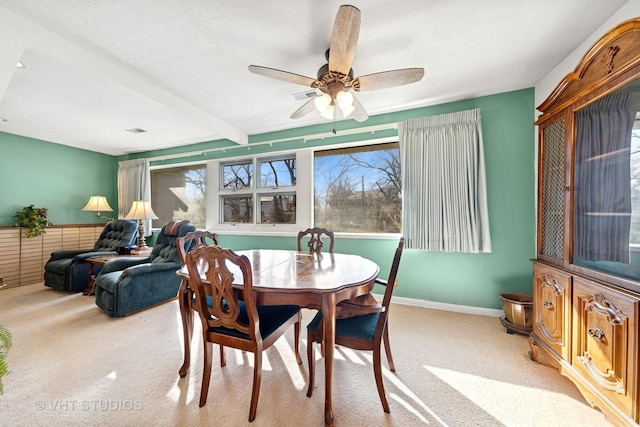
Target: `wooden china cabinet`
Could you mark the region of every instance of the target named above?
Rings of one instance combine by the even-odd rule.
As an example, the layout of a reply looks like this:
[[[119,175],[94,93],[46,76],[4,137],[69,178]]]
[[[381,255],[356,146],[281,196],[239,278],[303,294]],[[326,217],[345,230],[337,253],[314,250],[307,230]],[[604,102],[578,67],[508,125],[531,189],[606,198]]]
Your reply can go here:
[[[569,73],[538,108],[542,114],[537,122],[539,132],[537,256],[533,263],[533,330],[530,337],[530,358],[552,365],[574,382],[589,403],[603,412],[609,421],[617,425],[637,425],[640,421],[640,342],[640,113],[640,18],[633,18],[614,27],[591,47],[573,72]]]

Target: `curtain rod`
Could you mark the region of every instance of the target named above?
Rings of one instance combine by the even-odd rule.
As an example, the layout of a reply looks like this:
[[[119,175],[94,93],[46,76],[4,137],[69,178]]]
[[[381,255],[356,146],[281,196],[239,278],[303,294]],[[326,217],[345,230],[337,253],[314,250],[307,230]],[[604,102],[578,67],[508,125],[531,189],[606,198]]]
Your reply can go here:
[[[323,139],[329,137],[335,137],[365,133],[373,133],[379,131],[386,130],[397,129],[397,123],[389,123],[389,124],[369,126],[365,127],[346,129],[338,132],[338,134],[334,134],[333,131],[329,131],[312,134],[301,137],[293,137],[262,141],[244,146],[223,147],[203,150],[156,156],[147,158],[150,161],[159,161],[177,158],[196,156],[214,152],[238,149],[239,148],[248,148],[277,143],[300,140],[307,141],[317,139]]]

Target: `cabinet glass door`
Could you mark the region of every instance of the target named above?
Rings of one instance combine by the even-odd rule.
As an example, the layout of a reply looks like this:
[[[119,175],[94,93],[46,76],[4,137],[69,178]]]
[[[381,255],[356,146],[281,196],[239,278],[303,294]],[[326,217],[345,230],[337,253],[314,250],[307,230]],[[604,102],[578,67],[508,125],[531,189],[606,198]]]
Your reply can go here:
[[[573,244],[573,264],[632,279],[640,279],[640,253],[634,249],[640,247],[640,130],[638,112],[640,104],[640,88],[629,86],[600,98],[576,112],[575,121],[576,142],[575,147]]]

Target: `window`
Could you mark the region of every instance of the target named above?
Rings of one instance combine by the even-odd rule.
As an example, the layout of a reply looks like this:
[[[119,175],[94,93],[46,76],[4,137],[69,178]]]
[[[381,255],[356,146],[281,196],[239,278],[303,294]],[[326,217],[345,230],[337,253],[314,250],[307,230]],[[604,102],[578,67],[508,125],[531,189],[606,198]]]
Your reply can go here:
[[[230,223],[253,223],[253,196],[249,195],[247,196],[241,195],[222,196],[223,205],[223,222]]]
[[[314,155],[314,225],[329,229],[335,232],[373,233],[400,233],[402,212],[399,149],[397,142],[380,144],[336,149],[316,151]]]
[[[158,218],[151,223],[154,228],[160,228],[168,222],[174,219],[187,219],[199,229],[206,229],[206,165],[192,165],[172,168],[150,170],[152,207]]]
[[[260,182],[260,186],[274,188],[296,185],[296,170],[295,157],[293,158],[262,160],[260,162],[260,174],[261,178]]]
[[[297,180],[296,171],[296,155],[288,154],[283,156],[244,159],[231,162],[221,162],[219,168],[221,176],[220,195],[219,205],[221,210],[219,222],[233,225],[244,224],[296,224],[297,200],[295,188]],[[259,181],[254,180],[254,169],[256,176],[259,176]],[[256,217],[253,212],[259,213]]]
[[[252,187],[253,173],[253,164],[251,160],[242,162],[230,164],[226,164],[222,166],[223,182],[222,189],[236,190],[241,189],[247,189]]]
[[[259,197],[260,223],[266,224],[268,223],[295,224],[296,220],[296,196],[295,192],[290,194],[268,195],[260,195]]]

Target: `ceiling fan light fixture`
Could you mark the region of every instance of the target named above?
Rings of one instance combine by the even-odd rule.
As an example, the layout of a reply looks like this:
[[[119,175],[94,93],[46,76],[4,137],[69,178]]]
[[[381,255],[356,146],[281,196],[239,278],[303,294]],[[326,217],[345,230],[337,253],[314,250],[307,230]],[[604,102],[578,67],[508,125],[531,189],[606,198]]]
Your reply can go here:
[[[348,107],[352,106],[353,102],[353,96],[350,92],[340,91],[339,91],[336,96],[336,100],[338,104],[341,108]]]
[[[327,110],[327,109],[330,105],[332,101],[331,97],[329,94],[325,93],[314,99],[314,104],[316,109],[321,113],[322,113]]]
[[[346,118],[350,116],[353,112],[355,109],[355,107],[351,105],[346,105],[348,106],[340,106],[340,111],[341,109],[344,118]]]
[[[334,112],[335,108],[333,105],[328,105],[324,110],[320,112],[320,115],[324,118],[328,120],[333,120],[334,116]]]
[[[355,109],[353,105],[353,96],[350,92],[340,91],[336,94],[336,103],[339,107],[342,113],[345,118],[349,116]]]

